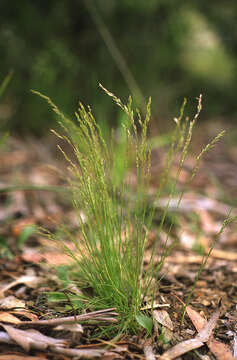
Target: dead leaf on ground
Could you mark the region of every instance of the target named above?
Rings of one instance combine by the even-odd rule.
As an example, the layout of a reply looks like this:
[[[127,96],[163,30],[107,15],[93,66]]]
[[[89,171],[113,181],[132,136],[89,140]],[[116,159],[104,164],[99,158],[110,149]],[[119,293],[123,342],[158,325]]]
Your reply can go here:
[[[9,309],[20,308],[25,308],[25,306],[26,306],[24,301],[20,300],[13,296],[8,296],[1,299],[0,297],[0,309],[9,310]]]
[[[39,276],[35,275],[23,275],[18,278],[10,283],[0,288],[0,297],[4,297],[5,292],[15,286],[19,284],[23,284],[29,286],[27,287],[36,288],[38,285],[42,280]]]
[[[42,254],[40,253],[38,248],[34,248],[24,247],[24,251],[21,256],[21,257],[25,262],[34,263],[38,264],[38,263],[42,262],[44,258]]]
[[[236,360],[237,358],[234,358],[229,348],[226,344],[219,341],[213,338],[213,335],[207,343],[208,346],[210,350],[215,356],[217,360]]]
[[[71,257],[69,255],[61,253],[57,253],[53,252],[51,253],[47,253],[43,254],[43,259],[49,264],[53,267],[54,266],[64,265],[68,265],[68,263],[72,261]]]
[[[17,324],[21,322],[18,318],[11,314],[7,312],[0,312],[0,322],[5,322],[15,324]]]
[[[206,343],[210,337],[220,315],[220,309],[218,309],[218,310],[214,312],[209,321],[202,327],[198,333],[195,338],[184,341],[181,342],[165,352],[160,358],[162,360],[171,360],[176,358],[190,351],[198,348],[204,345],[205,341]],[[195,324],[197,321],[196,316],[195,318]]]
[[[232,360],[234,359],[231,352],[229,348],[226,344],[223,343],[214,339],[213,335],[212,334],[207,342],[207,344],[211,352],[215,355],[218,360]],[[188,306],[186,310],[189,317],[193,323],[193,324],[197,330],[197,331],[202,332],[202,329],[206,326],[207,322],[201,315],[189,306]]]
[[[86,350],[76,349],[72,349],[63,347],[68,343],[63,339],[56,339],[52,338],[42,335],[39,331],[33,330],[27,330],[25,331],[16,329],[10,326],[2,325],[1,323],[2,328],[3,326],[8,333],[0,332],[0,343],[14,344],[16,342],[20,346],[26,351],[28,351],[31,349],[45,350],[47,349],[53,352],[72,357],[83,358],[88,358],[93,359],[101,356],[105,354],[111,354],[105,350],[95,349]],[[24,360],[28,358],[24,356]],[[16,360],[13,357],[12,360]]]
[[[11,314],[14,314],[26,317],[28,319],[33,321],[37,321],[38,320],[38,316],[37,315],[33,313],[28,310],[17,310],[19,311],[14,310],[16,311],[11,311]]]
[[[172,331],[174,327],[172,322],[167,311],[163,310],[154,310],[153,313],[153,319],[158,322],[158,323],[171,330]]]
[[[48,348],[50,346],[58,346],[63,347],[67,344],[66,340],[62,339],[55,339],[51,337],[46,336],[42,334],[37,330],[32,329],[28,330],[20,330],[8,325],[1,324],[1,326],[5,329],[11,340],[15,342],[20,346],[26,351],[29,352],[31,348],[32,349],[44,350]]]

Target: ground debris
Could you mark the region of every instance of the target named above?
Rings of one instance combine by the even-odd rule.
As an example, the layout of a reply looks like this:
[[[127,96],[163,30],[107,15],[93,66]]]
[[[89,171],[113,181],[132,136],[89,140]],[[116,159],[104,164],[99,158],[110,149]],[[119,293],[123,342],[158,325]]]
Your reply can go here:
[[[2,331],[0,331],[0,353],[0,360],[24,360],[86,358],[92,359],[99,358],[106,360],[120,359],[165,359],[182,358],[192,359],[193,349],[205,359],[228,360],[237,359],[236,310],[237,257],[236,252],[237,245],[236,226],[232,225],[219,239],[197,283],[190,302],[183,326],[180,326],[183,309],[176,298],[186,299],[190,292],[204,255],[208,253],[215,237],[237,194],[237,183],[236,178],[237,158],[228,156],[228,150],[222,149],[223,157],[218,157],[210,153],[202,166],[203,174],[197,177],[193,186],[184,193],[183,199],[177,211],[177,199],[173,198],[170,203],[171,211],[175,210],[179,217],[179,225],[174,225],[169,240],[165,229],[157,236],[157,226],[152,227],[144,262],[149,258],[153,241],[161,241],[153,263],[158,263],[165,243],[171,244],[174,239],[181,240],[165,260],[159,279],[159,290],[152,302],[149,297],[144,303],[141,310],[153,316],[154,330],[152,337],[144,341],[145,334],[141,333],[131,336],[127,333],[121,341],[113,342],[107,339],[91,339],[92,330],[104,324],[118,323],[116,309],[108,309],[79,315],[71,316],[74,312],[65,312],[52,308],[47,301],[45,293],[59,289],[59,282],[56,278],[54,266],[70,263],[68,256],[62,253],[60,248],[41,235],[33,234],[21,242],[22,233],[29,226],[42,226],[54,232],[59,223],[66,219],[69,227],[76,230],[78,225],[75,213],[61,189],[67,185],[60,175],[64,173],[65,165],[62,160],[57,162],[48,145],[38,140],[22,142],[9,139],[8,152],[0,150],[1,174],[0,195],[0,288],[2,298],[0,300],[0,319]],[[152,168],[152,187],[157,189],[162,160],[159,165]],[[184,168],[177,186],[181,189],[188,174]],[[160,328],[167,331],[166,343],[156,339],[160,336]],[[87,326],[75,323],[75,319],[85,321],[93,319],[94,323]],[[163,209],[168,199],[164,197],[156,204],[158,209]],[[219,182],[218,187],[209,177],[210,168],[214,171],[213,175]],[[222,314],[217,310],[219,298],[222,298],[223,308]],[[189,217],[195,214],[195,222]],[[195,159],[191,158],[186,161],[192,163]],[[27,189],[25,184],[34,185]],[[11,186],[11,191],[3,191]],[[49,167],[48,163],[59,170]]]

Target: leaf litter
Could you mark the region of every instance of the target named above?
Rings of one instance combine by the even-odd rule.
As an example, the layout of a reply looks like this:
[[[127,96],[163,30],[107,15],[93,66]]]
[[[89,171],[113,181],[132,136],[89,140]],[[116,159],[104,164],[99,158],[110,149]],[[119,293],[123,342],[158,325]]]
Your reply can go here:
[[[137,335],[123,335],[121,339],[97,339],[94,335],[97,327],[117,320],[116,310],[108,309],[93,315],[90,311],[84,314],[76,313],[72,317],[69,310],[63,310],[56,302],[53,308],[43,293],[58,291],[59,284],[55,277],[55,265],[68,264],[68,260],[58,247],[52,246],[33,232],[22,238],[20,248],[16,247],[22,232],[30,224],[45,226],[52,230],[56,229],[58,223],[67,217],[72,229],[76,229],[76,223],[66,197],[56,192],[51,192],[35,189],[4,192],[4,188],[18,184],[32,184],[55,187],[66,186],[59,173],[64,171],[65,165],[62,160],[56,164],[57,171],[45,165],[45,157],[48,164],[55,166],[55,156],[49,147],[43,141],[34,139],[24,143],[9,137],[8,151],[0,152],[1,165],[0,208],[1,267],[0,282],[1,286],[0,313],[1,328],[0,337],[1,360],[42,359],[50,354],[50,359],[58,359],[62,355],[64,359],[77,358],[92,358],[113,359],[117,358],[162,359],[193,359],[193,348],[201,356],[207,356],[211,359],[223,360],[236,359],[236,332],[237,306],[236,291],[237,275],[236,256],[237,238],[234,224],[221,238],[211,255],[194,291],[183,325],[181,325],[182,308],[175,296],[186,300],[202,260],[202,254],[209,251],[210,245],[231,205],[218,195],[218,190],[209,178],[209,171],[212,167],[214,176],[220,180],[227,198],[234,198],[237,194],[237,183],[234,179],[234,170],[237,166],[237,160],[233,155],[232,149],[222,148],[225,165],[220,162],[215,154],[210,153],[204,161],[200,173],[194,183],[193,189],[185,194],[178,211],[179,223],[170,236],[182,237],[182,227],[189,234],[192,245],[180,243],[165,260],[159,281],[159,292],[155,297],[155,305],[153,309],[151,299],[147,299],[143,311],[153,317],[153,336],[145,339],[146,335],[143,328]],[[152,156],[152,175],[154,189],[161,170],[162,149],[154,149]],[[196,229],[190,227],[190,213],[196,214]],[[177,203],[174,198],[170,210],[177,213]],[[159,202],[158,207],[164,207],[167,201],[165,197]],[[219,298],[222,298],[224,312],[218,308]],[[154,231],[150,241],[156,241],[156,227]],[[180,187],[187,176],[183,170]],[[93,323],[89,323],[90,316],[97,320]],[[82,315],[83,323],[75,323]],[[43,152],[31,150],[42,148]],[[229,175],[225,176],[225,170]]]

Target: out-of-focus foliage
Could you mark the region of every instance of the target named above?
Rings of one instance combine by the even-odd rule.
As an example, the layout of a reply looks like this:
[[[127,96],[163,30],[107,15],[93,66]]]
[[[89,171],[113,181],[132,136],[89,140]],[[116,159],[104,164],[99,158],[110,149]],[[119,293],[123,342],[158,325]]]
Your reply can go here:
[[[12,77],[12,72],[10,72],[3,80],[1,84],[0,82],[0,100],[2,96],[3,95],[6,88]],[[0,124],[0,148],[5,141],[8,136],[8,132],[2,133],[2,129]]]
[[[235,97],[237,78],[237,27],[236,22],[237,4],[235,0],[224,2],[218,0],[213,4],[207,1],[163,0],[136,1],[128,0],[108,0],[98,1],[92,0],[70,1],[65,0],[31,1],[26,0],[16,1],[0,0],[0,83],[8,71],[14,69],[14,77],[0,107],[0,121],[10,128],[38,132],[51,125],[47,110],[29,91],[33,88],[48,94],[59,104],[68,115],[76,109],[78,99],[93,106],[101,123],[106,118],[113,123],[116,119],[116,114],[110,103],[97,87],[100,82],[123,98],[133,91],[128,73],[121,71],[121,58],[114,62],[112,45],[104,42],[102,24],[112,36],[112,40],[122,56],[144,97],[152,96],[154,117],[155,121],[166,119],[177,110],[184,96],[192,99],[203,92],[205,103],[206,115],[234,117],[237,109],[237,103]]]

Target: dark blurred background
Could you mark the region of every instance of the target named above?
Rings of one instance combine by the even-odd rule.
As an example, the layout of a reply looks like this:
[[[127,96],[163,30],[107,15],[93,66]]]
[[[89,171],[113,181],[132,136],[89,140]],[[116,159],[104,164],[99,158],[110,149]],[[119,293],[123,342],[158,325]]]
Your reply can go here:
[[[194,110],[195,98],[202,92],[204,100],[203,120],[221,118],[229,122],[235,121],[237,110],[236,90],[237,86],[237,1],[233,0],[210,2],[206,0],[193,1],[177,0],[97,0],[80,0],[76,1],[58,0],[24,0],[18,1],[0,0],[0,84],[11,69],[14,74],[0,102],[0,115],[1,127],[7,128],[13,133],[26,133],[43,134],[54,125],[55,119],[46,106],[39,98],[31,93],[30,89],[38,90],[49,96],[68,116],[72,117],[79,100],[86,104],[90,104],[98,120],[104,128],[119,123],[121,115],[111,101],[98,86],[99,82],[125,101],[130,93],[138,106],[143,109],[143,105],[151,95],[154,128],[166,129],[168,121],[175,116],[185,96],[188,100],[190,109]]]

